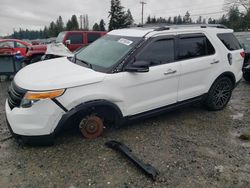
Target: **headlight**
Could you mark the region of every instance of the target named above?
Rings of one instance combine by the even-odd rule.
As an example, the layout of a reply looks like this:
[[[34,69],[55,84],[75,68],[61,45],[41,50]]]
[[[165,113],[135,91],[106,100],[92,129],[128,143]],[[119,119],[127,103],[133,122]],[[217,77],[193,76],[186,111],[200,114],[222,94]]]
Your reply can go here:
[[[65,91],[65,89],[59,89],[61,90],[46,91],[42,92],[38,92],[28,91],[25,95],[21,102],[21,107],[23,108],[27,108],[31,107],[34,103],[42,99],[53,99],[57,97],[60,97]]]

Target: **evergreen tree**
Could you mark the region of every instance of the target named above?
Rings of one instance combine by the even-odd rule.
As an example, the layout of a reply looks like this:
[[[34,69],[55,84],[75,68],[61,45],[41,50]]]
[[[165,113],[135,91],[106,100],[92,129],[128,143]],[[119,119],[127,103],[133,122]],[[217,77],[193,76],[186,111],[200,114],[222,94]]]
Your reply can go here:
[[[101,19],[99,26],[99,30],[102,31],[106,31],[105,27],[105,23],[103,19]]]
[[[66,22],[66,30],[70,31],[71,29],[72,31],[73,26],[72,28],[72,24],[71,20],[68,20],[67,24]]]
[[[48,36],[50,37],[54,37],[57,36],[56,29],[56,25],[54,21],[52,21],[49,26]]]
[[[178,17],[176,15],[173,19],[173,23],[176,24],[177,24],[178,20]]]
[[[96,31],[100,31],[100,27],[99,27],[98,23],[96,23],[93,25],[93,29],[91,30]]]
[[[183,23],[181,15],[178,15],[177,20],[177,24],[182,24]]]
[[[147,22],[145,23],[150,24],[151,22],[151,17],[149,15],[147,18]]]
[[[125,9],[123,8],[125,7],[121,6],[121,4],[120,0],[111,0],[111,8],[109,12],[110,21],[109,24],[109,29],[110,31],[114,29],[118,29],[126,27],[125,23],[126,17],[126,15],[123,9]]]
[[[202,16],[199,16],[196,22],[198,24],[202,24]]]
[[[172,17],[169,17],[167,21],[168,24],[172,24]]]
[[[134,21],[133,17],[131,13],[130,9],[128,9],[126,15],[125,25],[128,26],[133,25]]]
[[[71,20],[71,26],[72,28],[70,29],[75,30],[79,30],[79,26],[78,21],[76,15],[72,15]]]
[[[61,16],[59,16],[56,22],[57,33],[59,33],[63,31],[64,29],[64,24]]]
[[[183,23],[186,24],[192,23],[190,16],[190,12],[189,14],[188,10],[183,18]]]

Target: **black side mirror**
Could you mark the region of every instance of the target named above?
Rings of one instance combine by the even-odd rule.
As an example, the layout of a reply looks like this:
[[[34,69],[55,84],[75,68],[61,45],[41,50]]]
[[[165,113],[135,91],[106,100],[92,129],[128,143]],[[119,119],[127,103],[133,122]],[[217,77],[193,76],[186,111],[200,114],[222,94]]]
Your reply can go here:
[[[125,71],[131,72],[135,72],[142,73],[149,72],[149,67],[150,63],[146,61],[135,61],[135,62],[129,65],[125,68]]]

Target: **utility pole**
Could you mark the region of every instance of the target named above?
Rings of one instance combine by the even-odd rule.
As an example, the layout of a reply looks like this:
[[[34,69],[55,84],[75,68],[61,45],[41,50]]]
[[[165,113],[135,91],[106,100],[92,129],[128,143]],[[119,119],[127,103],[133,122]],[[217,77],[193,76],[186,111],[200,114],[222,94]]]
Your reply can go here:
[[[142,20],[141,21],[142,27],[144,23],[143,24],[144,20],[143,22],[144,12],[144,5],[146,4],[148,3],[146,3],[142,1],[140,3],[142,6]]]

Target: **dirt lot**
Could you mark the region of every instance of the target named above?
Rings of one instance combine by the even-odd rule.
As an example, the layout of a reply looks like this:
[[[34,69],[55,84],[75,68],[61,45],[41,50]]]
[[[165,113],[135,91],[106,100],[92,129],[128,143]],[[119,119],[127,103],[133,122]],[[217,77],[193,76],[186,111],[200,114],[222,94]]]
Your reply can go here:
[[[68,131],[58,137],[54,146],[50,147],[35,147],[21,146],[13,139],[5,140],[10,134],[6,126],[4,111],[7,83],[1,81],[0,95],[0,187],[6,188],[11,187],[51,187],[55,188],[68,187],[157,187],[250,187],[250,142],[242,141],[238,138],[242,133],[250,132],[250,84],[243,81],[234,92],[231,102],[225,110],[218,112],[209,112],[199,107],[191,107],[183,109],[131,125],[105,132],[103,137],[91,141],[84,139],[76,131]],[[104,146],[105,141],[116,140],[124,142],[133,149],[134,153],[160,170],[160,175],[157,181],[153,182],[146,177],[129,162],[120,155]]]

